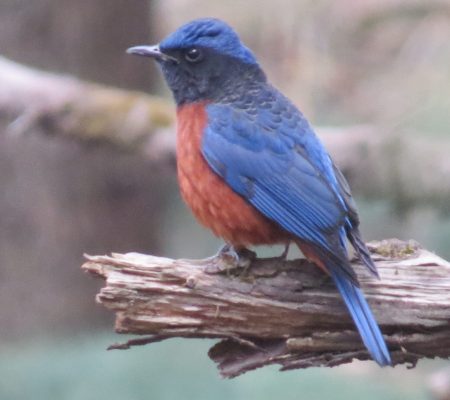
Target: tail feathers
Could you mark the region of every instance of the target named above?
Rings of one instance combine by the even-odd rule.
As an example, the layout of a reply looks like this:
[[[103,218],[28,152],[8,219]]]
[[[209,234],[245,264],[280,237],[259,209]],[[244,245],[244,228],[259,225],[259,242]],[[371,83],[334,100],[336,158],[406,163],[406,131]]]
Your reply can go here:
[[[340,274],[336,268],[328,268],[333,279],[354,321],[364,343],[374,360],[381,366],[391,365],[391,360],[390,355],[383,337],[376,321],[360,289],[356,286],[344,276]]]
[[[375,277],[379,278],[379,275],[375,265],[372,259],[369,251],[367,247],[361,237],[361,235],[357,227],[347,231],[348,237],[358,256],[363,263],[370,271]]]

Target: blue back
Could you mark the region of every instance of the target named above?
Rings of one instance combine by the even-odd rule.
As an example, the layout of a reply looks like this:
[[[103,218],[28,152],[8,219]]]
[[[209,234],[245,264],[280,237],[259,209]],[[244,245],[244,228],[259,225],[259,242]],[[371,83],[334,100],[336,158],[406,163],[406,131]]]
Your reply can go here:
[[[326,252],[343,261],[347,261],[344,226],[347,218],[347,210],[334,173],[333,165],[328,154],[307,121],[294,105],[269,84],[263,84],[258,91],[231,103],[212,103],[207,106],[208,125],[204,133],[202,151],[208,163],[234,190],[245,198],[265,215],[302,240],[318,245]],[[344,264],[343,268],[354,278],[354,272]]]
[[[346,237],[348,236],[368,268],[376,273],[375,267],[366,248],[359,235],[356,210],[346,181],[334,165],[325,149],[302,114],[282,95],[268,84],[263,84],[260,89],[231,102],[213,103],[207,106],[208,123],[205,129],[202,144],[202,152],[209,165],[236,192],[242,196],[263,214],[280,225],[295,237],[312,245],[323,264],[329,271],[356,325],[364,343],[377,363],[382,366],[391,365],[389,352],[377,323],[359,287],[356,275],[348,259],[346,247]]]

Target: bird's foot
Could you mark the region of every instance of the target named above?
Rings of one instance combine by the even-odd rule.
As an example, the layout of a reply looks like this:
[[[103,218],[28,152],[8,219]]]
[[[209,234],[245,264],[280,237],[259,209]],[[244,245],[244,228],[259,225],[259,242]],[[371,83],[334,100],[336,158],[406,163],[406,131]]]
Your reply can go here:
[[[234,270],[239,269],[246,271],[256,257],[256,253],[246,248],[240,248],[238,249],[229,244],[226,244],[220,248],[217,254],[207,259],[208,263],[205,269],[205,273],[215,274],[224,272],[228,274]]]

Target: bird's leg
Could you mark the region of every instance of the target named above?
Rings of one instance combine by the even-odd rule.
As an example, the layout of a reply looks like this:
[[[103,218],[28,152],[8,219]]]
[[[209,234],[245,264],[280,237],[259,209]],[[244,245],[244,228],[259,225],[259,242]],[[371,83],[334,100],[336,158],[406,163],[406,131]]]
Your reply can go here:
[[[289,241],[285,243],[285,247],[282,253],[279,257],[276,257],[281,261],[286,261],[289,251],[290,245],[290,241]]]
[[[215,255],[207,259],[208,263],[205,270],[208,273],[220,273],[225,271],[228,273],[232,270],[237,268],[241,268],[246,269],[256,257],[256,253],[244,247],[240,248],[235,247],[227,243],[223,245]]]

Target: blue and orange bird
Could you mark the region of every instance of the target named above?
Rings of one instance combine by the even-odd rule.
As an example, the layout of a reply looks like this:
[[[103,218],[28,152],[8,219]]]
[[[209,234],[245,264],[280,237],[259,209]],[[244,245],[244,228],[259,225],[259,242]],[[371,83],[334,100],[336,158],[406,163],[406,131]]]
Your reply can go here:
[[[305,117],[286,97],[270,84],[252,52],[243,44],[234,30],[220,19],[204,18],[195,20],[184,25],[155,46],[138,46],[128,49],[128,53],[151,57],[157,61],[174,96],[177,106],[177,169],[182,196],[198,220],[238,252],[246,246],[296,243],[306,257],[327,272],[335,283],[371,356],[382,366],[391,364],[390,355],[377,323],[360,289],[357,277],[350,263],[346,247],[348,239],[363,263],[373,275],[378,276],[376,268],[360,235],[358,214],[347,182],[332,160]]]

